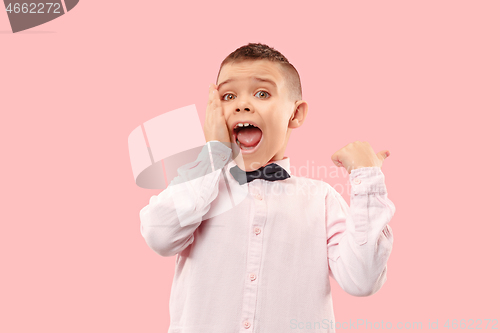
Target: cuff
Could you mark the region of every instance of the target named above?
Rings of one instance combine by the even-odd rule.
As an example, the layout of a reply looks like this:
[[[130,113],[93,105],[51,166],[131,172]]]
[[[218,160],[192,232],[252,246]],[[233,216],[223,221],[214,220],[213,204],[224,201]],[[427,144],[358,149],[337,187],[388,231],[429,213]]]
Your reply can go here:
[[[211,167],[213,172],[214,171],[221,169],[230,161],[232,150],[221,142],[216,140],[211,141],[207,142],[206,146],[208,150],[210,158]]]
[[[352,170],[349,176],[353,195],[364,195],[372,193],[381,194],[386,194],[387,192],[385,181],[385,177],[382,172],[380,167],[365,167]]]

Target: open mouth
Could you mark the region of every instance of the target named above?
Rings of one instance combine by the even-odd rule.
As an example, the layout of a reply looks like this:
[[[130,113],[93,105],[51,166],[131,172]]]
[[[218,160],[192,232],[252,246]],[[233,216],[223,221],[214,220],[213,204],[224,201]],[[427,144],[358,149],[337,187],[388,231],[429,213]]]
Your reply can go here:
[[[241,150],[245,151],[250,152],[257,148],[262,140],[262,130],[258,127],[252,124],[246,123],[239,123],[233,130],[233,135],[236,143],[240,148]]]

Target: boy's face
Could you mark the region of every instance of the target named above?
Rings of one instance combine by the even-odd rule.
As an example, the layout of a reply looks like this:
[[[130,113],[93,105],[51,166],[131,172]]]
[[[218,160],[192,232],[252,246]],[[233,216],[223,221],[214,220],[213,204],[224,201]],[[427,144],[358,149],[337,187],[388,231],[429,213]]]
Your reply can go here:
[[[307,103],[303,101],[291,101],[286,86],[279,64],[266,60],[246,60],[241,62],[224,65],[220,72],[217,84],[227,126],[233,146],[233,157],[235,159],[238,151],[242,152],[243,161],[235,160],[239,167],[247,171],[253,171],[275,160],[283,159],[287,142],[292,129],[301,125],[307,111]],[[243,130],[239,134],[240,148],[236,148],[238,135],[234,128],[238,122],[254,124],[259,129]],[[253,149],[244,149],[241,144],[252,143]],[[290,120],[297,112],[302,114],[296,120]],[[254,78],[268,79],[270,82],[261,81]],[[297,108],[301,111],[296,112]]]

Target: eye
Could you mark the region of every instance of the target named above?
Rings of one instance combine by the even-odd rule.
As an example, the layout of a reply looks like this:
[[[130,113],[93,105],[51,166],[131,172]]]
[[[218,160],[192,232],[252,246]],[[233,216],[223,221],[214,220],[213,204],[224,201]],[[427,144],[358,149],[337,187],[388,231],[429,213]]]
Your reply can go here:
[[[229,95],[233,96],[232,100],[233,98],[234,100],[234,95],[229,93],[222,96],[223,101],[224,100],[227,100],[225,97]]]
[[[228,96],[232,96],[231,100],[234,100],[236,98],[233,94],[229,93],[222,95],[222,100],[228,101],[226,100],[229,100],[225,97]],[[271,95],[267,92],[262,90],[256,93],[256,95],[261,94],[261,95],[258,96],[262,96],[262,94],[262,93],[267,94],[263,96],[269,96]]]
[[[259,92],[258,90],[257,95],[261,93],[264,93],[268,95],[269,96],[271,95],[267,92],[262,90],[260,91]],[[258,95],[261,96],[263,95]]]

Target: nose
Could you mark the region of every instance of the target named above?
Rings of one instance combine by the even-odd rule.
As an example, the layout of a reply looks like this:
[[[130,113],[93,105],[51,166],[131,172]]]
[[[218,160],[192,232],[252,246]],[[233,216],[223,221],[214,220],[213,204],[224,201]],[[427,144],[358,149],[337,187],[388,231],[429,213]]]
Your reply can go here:
[[[240,110],[244,108],[238,108],[240,107],[236,108],[236,109],[237,112],[242,111]],[[244,109],[245,111],[249,111],[251,110],[247,107],[245,107]]]
[[[247,111],[251,111],[251,106],[247,99],[241,96],[239,96],[235,111],[238,112],[243,110]]]

